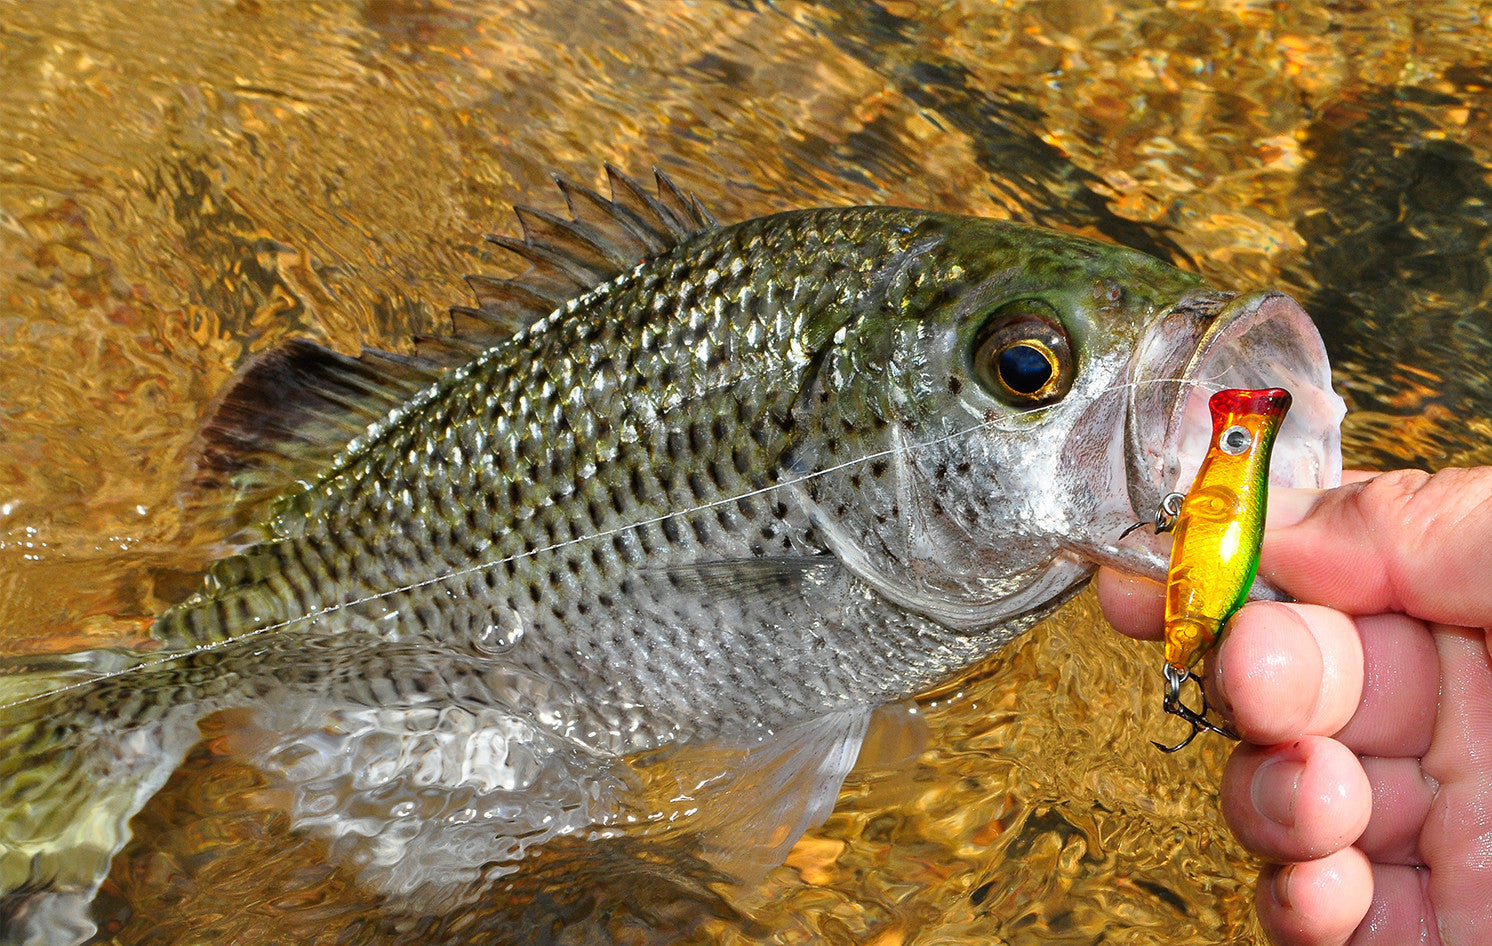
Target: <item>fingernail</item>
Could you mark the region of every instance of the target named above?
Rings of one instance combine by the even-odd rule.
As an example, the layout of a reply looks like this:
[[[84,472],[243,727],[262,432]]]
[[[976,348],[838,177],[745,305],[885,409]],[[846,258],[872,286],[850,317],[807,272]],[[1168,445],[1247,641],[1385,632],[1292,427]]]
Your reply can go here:
[[[1275,529],[1284,528],[1302,521],[1316,505],[1324,494],[1323,490],[1274,487],[1269,491],[1266,509],[1266,528]]]
[[[1294,865],[1286,865],[1279,870],[1274,879],[1272,887],[1274,898],[1281,907],[1288,909],[1292,906],[1290,889],[1294,872]]]
[[[1295,803],[1300,778],[1304,768],[1304,763],[1290,759],[1277,758],[1264,762],[1256,772],[1251,784],[1251,801],[1257,813],[1280,826],[1288,828],[1293,827],[1295,816]]]

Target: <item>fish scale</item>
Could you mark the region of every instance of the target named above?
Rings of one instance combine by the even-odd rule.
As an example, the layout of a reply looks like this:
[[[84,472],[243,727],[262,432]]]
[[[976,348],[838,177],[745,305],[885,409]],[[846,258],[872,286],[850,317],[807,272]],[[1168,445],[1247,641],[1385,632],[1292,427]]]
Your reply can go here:
[[[172,647],[219,640],[254,627],[232,619],[234,602],[249,599],[262,627],[314,613],[314,634],[357,632],[386,635],[408,623],[420,636],[442,641],[464,616],[493,607],[515,610],[530,630],[507,658],[560,679],[581,694],[601,688],[642,703],[672,702],[669,724],[610,748],[648,749],[700,705],[700,694],[678,689],[689,678],[655,673],[660,651],[697,670],[710,633],[637,612],[616,579],[638,564],[684,564],[767,551],[759,536],[769,533],[779,552],[823,555],[809,524],[776,518],[767,527],[750,527],[745,505],[736,520],[695,512],[628,529],[620,542],[641,552],[626,561],[613,542],[596,541],[601,561],[554,547],[626,526],[624,515],[652,520],[763,488],[774,479],[775,456],[786,452],[795,384],[784,379],[806,370],[805,327],[834,306],[846,307],[869,286],[841,281],[835,294],[769,286],[762,291],[750,260],[814,255],[824,243],[858,243],[887,232],[874,211],[779,218],[695,238],[652,267],[639,269],[578,301],[554,326],[539,325],[446,381],[437,395],[350,455],[280,516],[301,533],[245,554],[269,557],[269,579],[244,569],[233,586],[223,584],[230,568],[219,566],[217,592],[162,616],[157,628]],[[609,655],[607,673],[586,657],[597,644],[562,621],[583,605],[590,624],[649,625],[633,652]],[[379,581],[393,571],[406,586],[482,565],[481,556],[504,562],[505,592],[497,601],[485,587],[453,599],[443,581],[398,591]],[[583,397],[617,350],[633,353],[628,371],[616,373],[607,402],[625,401],[629,408],[613,421]],[[493,532],[474,535],[462,510],[488,509]],[[728,253],[749,262],[724,273],[710,266]],[[755,302],[744,315],[729,307],[750,285]],[[367,559],[374,567],[334,570],[327,562]],[[699,435],[700,417],[721,428],[727,439]],[[876,248],[877,257],[899,253],[906,237]],[[618,429],[615,448],[601,441],[596,429]],[[517,448],[493,455],[483,448],[506,440]],[[782,708],[790,714],[812,708],[800,697]],[[698,419],[681,430],[672,420],[687,411]],[[456,464],[454,451],[493,462]],[[584,464],[597,474],[577,483],[573,472]],[[521,363],[543,365],[539,385]],[[708,340],[724,334],[736,341],[728,350]],[[588,515],[592,507],[614,510],[600,522]],[[795,311],[778,300],[811,302]],[[368,607],[338,608],[371,597]]]
[[[291,339],[244,367],[210,414],[195,452],[196,511],[222,505],[221,525],[246,547],[210,568],[201,590],[156,619],[154,653],[84,653],[0,682],[0,752],[0,813],[27,810],[28,820],[0,820],[0,941],[14,917],[35,916],[64,943],[91,929],[86,907],[137,811],[190,750],[204,714],[237,707],[241,752],[293,786],[292,821],[353,848],[369,882],[402,894],[428,883],[459,887],[549,838],[622,816],[628,791],[614,761],[658,749],[729,748],[744,772],[680,770],[672,799],[691,781],[776,785],[764,798],[723,797],[703,823],[724,834],[759,817],[779,827],[721,845],[760,849],[767,865],[827,806],[853,759],[872,707],[915,695],[992,653],[1079,589],[1095,567],[1071,549],[1105,544],[1133,515],[1130,492],[1157,488],[1127,477],[1126,407],[1136,348],[1204,288],[1198,279],[1137,253],[1036,228],[890,207],[791,211],[722,228],[664,180],[655,199],[612,171],[613,199],[562,183],[574,220],[523,210],[524,237],[495,240],[534,265],[528,277],[471,280],[480,307],[453,311],[460,337],[419,339],[415,356],[367,350],[355,358]],[[1016,391],[982,352],[1003,331],[1030,352],[1047,351],[1062,388]],[[1021,335],[1035,311],[1045,339]]]

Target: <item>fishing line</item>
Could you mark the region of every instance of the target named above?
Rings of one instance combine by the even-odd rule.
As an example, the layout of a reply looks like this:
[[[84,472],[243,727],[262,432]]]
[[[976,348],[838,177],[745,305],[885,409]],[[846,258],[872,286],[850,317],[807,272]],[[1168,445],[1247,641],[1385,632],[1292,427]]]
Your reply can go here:
[[[985,429],[998,429],[999,424],[1050,409],[1048,405],[989,419],[932,439],[878,451],[748,491],[623,525],[448,572],[433,577],[324,607],[238,635],[210,642],[112,671],[95,674],[87,679],[0,704],[0,711],[7,710],[245,642],[354,607],[485,571],[520,559],[558,551],[569,547],[657,524],[675,517],[687,516],[787,488],[861,464],[921,451],[971,435]],[[1208,378],[1162,378],[1127,382],[1106,388],[1096,394],[1095,399],[1121,391],[1149,384],[1175,384],[1217,391],[1223,389],[1214,382],[1221,373]]]

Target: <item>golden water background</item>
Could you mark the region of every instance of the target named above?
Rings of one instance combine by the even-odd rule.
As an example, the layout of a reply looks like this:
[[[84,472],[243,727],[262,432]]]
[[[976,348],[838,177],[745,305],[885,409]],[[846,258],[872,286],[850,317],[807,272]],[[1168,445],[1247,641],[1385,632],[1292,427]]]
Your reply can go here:
[[[931,3],[258,2],[8,2],[0,2],[0,591],[0,654],[114,644],[183,592],[212,556],[211,537],[182,531],[176,505],[183,452],[210,397],[247,355],[299,334],[354,352],[361,343],[406,351],[411,332],[441,328],[446,305],[467,300],[460,274],[506,267],[479,237],[513,229],[512,201],[559,209],[550,173],[598,184],[603,160],[642,174],[656,163],[727,221],[800,205],[890,202],[1033,221],[1125,242],[1202,272],[1224,288],[1280,287],[1300,298],[1320,323],[1351,410],[1345,433],[1349,464],[1438,466],[1492,462],[1492,180],[1492,13],[1485,4],[1143,2]],[[924,703],[927,747],[905,763],[865,765],[849,778],[835,814],[755,890],[715,892],[682,868],[673,883],[588,862],[586,850],[556,851],[504,900],[459,918],[392,917],[271,805],[256,803],[261,780],[208,741],[142,814],[99,903],[109,943],[647,941],[649,928],[719,943],[1208,943],[1258,940],[1249,905],[1255,865],[1231,840],[1215,808],[1216,783],[1228,747],[1213,738],[1174,758],[1156,754],[1158,653],[1111,634],[1085,595],[1021,643]]]

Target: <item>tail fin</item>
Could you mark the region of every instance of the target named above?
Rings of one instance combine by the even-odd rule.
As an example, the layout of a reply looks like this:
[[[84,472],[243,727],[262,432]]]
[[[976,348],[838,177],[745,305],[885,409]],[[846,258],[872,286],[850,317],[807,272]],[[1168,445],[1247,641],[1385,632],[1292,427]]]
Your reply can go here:
[[[199,736],[195,724],[203,710],[193,705],[171,705],[163,695],[129,677],[80,686],[80,671],[54,660],[51,666],[36,664],[0,668],[0,944],[69,944],[84,941],[97,930],[88,912],[113,857],[129,839],[128,821],[164,783]]]

